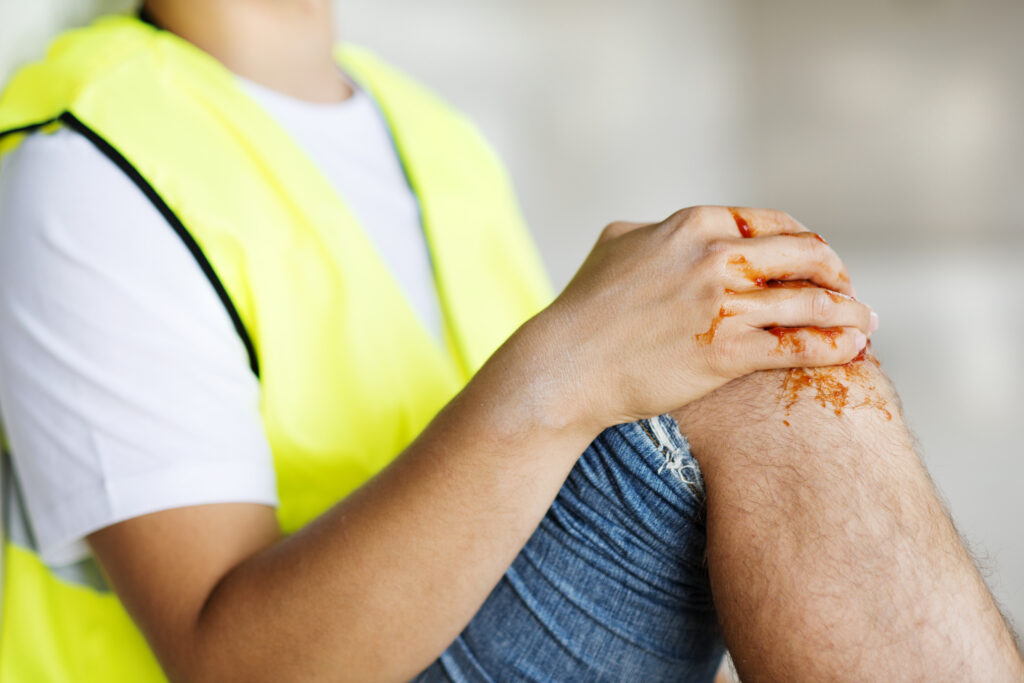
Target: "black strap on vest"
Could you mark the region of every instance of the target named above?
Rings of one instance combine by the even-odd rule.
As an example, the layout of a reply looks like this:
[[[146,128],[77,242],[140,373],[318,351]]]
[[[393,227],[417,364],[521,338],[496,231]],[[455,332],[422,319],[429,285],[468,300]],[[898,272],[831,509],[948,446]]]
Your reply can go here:
[[[255,376],[259,378],[260,372],[258,359],[253,342],[239,314],[217,274],[194,238],[179,218],[156,191],[133,165],[107,141],[69,112],[65,112],[58,117],[40,122],[26,125],[0,132],[0,138],[20,133],[28,133],[58,122],[82,135],[123,172],[149,200],[183,242],[218,296],[246,350],[250,367]]]
[[[144,2],[143,4],[139,9],[137,13],[138,19],[158,29],[162,29],[148,8]]]

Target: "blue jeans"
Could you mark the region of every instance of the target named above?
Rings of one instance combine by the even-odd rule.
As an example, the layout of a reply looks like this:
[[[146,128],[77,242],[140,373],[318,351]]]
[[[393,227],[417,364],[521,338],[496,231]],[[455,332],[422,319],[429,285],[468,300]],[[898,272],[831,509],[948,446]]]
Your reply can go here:
[[[712,601],[705,559],[704,490],[699,469],[673,419],[663,416],[608,428],[585,450],[541,523],[474,618],[443,655],[414,680],[423,682],[542,681],[711,681],[725,650]]]

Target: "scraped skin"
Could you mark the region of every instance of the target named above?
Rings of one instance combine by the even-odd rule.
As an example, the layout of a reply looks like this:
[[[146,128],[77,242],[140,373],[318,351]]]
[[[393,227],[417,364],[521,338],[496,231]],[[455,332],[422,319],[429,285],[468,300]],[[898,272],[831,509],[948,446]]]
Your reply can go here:
[[[708,503],[708,560],[715,600],[731,656],[744,681],[897,680],[947,681],[1024,681],[1024,667],[1010,631],[959,538],[913,446],[896,394],[867,346],[852,361],[829,367],[763,371],[740,378],[674,413],[703,471]],[[839,332],[833,328],[774,326],[765,329],[775,338],[780,355],[798,354],[808,343],[833,342]],[[744,239],[761,234],[760,216],[742,208],[730,211]],[[771,280],[754,271],[745,275],[763,287],[804,288],[803,281]],[[836,301],[844,294],[828,292]]]
[[[834,369],[759,372],[740,379],[674,413],[703,470],[708,502],[708,553],[713,592],[728,647],[743,681],[1024,681],[1024,668],[1012,636],[947,515],[916,452],[889,381],[867,353],[864,358]],[[840,405],[815,384],[829,385],[844,396]],[[817,377],[794,387],[794,377]]]

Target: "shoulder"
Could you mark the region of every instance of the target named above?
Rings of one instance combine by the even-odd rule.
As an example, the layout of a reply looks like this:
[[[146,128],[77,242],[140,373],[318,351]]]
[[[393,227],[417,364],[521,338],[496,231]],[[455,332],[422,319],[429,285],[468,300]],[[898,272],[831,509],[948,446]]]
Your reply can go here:
[[[4,158],[0,173],[0,264],[4,265],[0,280],[5,288],[18,291],[57,287],[62,282],[75,283],[83,277],[85,271],[113,273],[143,281],[150,277],[137,266],[140,256],[165,259],[174,236],[157,210],[124,173],[86,139],[74,131],[62,129],[52,133],[36,133],[29,136]],[[176,279],[191,277],[189,264],[169,269]],[[67,296],[77,296],[75,287],[68,287]],[[147,243],[150,247],[142,253],[141,247]]]
[[[85,138],[73,131],[63,128],[51,133],[37,132],[26,137],[19,146],[4,157],[0,173],[0,214],[6,224],[9,219],[44,212],[78,213],[84,203],[91,205],[112,200],[131,202],[137,193],[127,177]]]
[[[169,508],[215,502],[252,502],[275,505],[273,467],[259,409],[259,384],[248,368],[247,354],[218,299],[187,248],[158,211],[124,173],[76,132],[63,130],[50,134],[34,134],[4,158],[0,176],[0,406],[18,482],[25,494],[30,525],[45,562],[79,558],[86,550],[80,539],[95,530],[127,518]]]

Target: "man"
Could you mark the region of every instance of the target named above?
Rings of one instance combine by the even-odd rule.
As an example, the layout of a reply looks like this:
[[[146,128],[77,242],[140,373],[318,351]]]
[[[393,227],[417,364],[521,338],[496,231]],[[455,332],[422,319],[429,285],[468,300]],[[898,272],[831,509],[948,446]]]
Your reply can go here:
[[[913,460],[882,378],[869,362],[792,377],[781,406],[772,375],[755,375],[716,389],[757,369],[843,365],[863,351],[872,323],[835,254],[799,224],[776,212],[703,208],[679,212],[658,225],[612,224],[567,290],[545,309],[545,289],[498,166],[465,122],[370,55],[350,51],[336,64],[326,1],[160,0],[146,5],[156,28],[119,18],[63,39],[46,63],[17,77],[0,105],[11,158],[0,200],[4,239],[0,395],[26,522],[8,546],[0,672],[16,680],[137,680],[160,675],[127,616],[138,626],[168,677],[185,680],[355,680],[523,675],[571,678],[704,676],[721,653],[713,610],[682,605],[703,590],[699,572],[673,600],[671,614],[705,622],[706,639],[692,655],[661,657],[666,638],[636,645],[653,612],[591,621],[617,633],[601,651],[540,657],[597,638],[593,633],[551,633],[535,626],[579,597],[570,593],[617,561],[629,606],[653,583],[628,578],[658,554],[644,550],[629,564],[587,532],[625,533],[637,501],[611,498],[605,516],[572,536],[559,512],[594,509],[610,489],[642,479],[639,462],[666,479],[644,479],[651,496],[701,494],[701,479],[670,420],[659,418],[604,432],[606,427],[674,410],[695,445],[709,498],[709,568],[725,636],[744,674],[754,676],[1014,676],[1020,667],[1009,635]],[[519,581],[513,563],[558,565],[565,553],[529,557],[546,539],[593,553],[558,591]],[[824,420],[810,386],[842,380],[848,409]],[[871,659],[872,640],[913,643],[895,659]],[[871,454],[896,464],[873,478],[850,468]],[[835,487],[857,492],[864,512],[852,520]],[[117,597],[84,576],[97,559]],[[755,411],[746,424],[715,424],[740,406]],[[497,638],[494,616],[513,625],[507,642]],[[898,509],[890,501],[895,491],[915,492]],[[808,557],[808,532],[827,553]],[[686,541],[686,557],[700,556],[700,543]],[[775,471],[802,472],[797,486]],[[837,625],[837,607],[853,618]],[[515,650],[529,634],[531,651]]]

